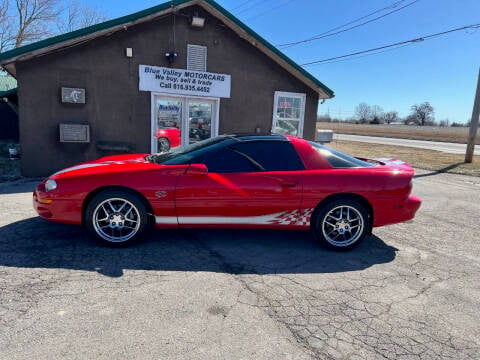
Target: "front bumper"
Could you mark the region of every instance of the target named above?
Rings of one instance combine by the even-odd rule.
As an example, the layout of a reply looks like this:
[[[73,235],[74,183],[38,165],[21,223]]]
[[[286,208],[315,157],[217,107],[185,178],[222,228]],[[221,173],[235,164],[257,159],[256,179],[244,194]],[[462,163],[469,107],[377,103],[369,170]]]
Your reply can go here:
[[[79,225],[82,223],[82,216],[81,203],[77,201],[73,201],[69,199],[62,198],[52,192],[46,192],[41,189],[41,185],[33,192],[33,206],[39,216],[47,220],[57,222]]]
[[[43,194],[37,190],[35,190],[33,194],[33,206],[37,213],[43,218],[48,219],[52,218],[53,214],[50,210],[51,203],[54,202]]]

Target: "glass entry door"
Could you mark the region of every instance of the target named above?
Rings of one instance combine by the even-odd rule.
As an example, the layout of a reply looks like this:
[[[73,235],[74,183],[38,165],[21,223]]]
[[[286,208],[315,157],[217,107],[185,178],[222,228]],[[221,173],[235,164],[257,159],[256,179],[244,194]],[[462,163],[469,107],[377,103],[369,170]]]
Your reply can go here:
[[[153,134],[151,144],[152,152],[166,152],[173,148],[186,145],[218,135],[218,111],[219,99],[208,99],[184,97],[176,97],[152,94],[152,132]]]
[[[189,98],[188,103],[188,142],[190,144],[202,140],[210,138],[215,131],[213,128],[215,112],[215,102],[211,100],[190,100]]]
[[[154,105],[154,113],[152,123],[153,127],[152,152],[166,152],[181,145],[181,134],[182,122],[184,111],[184,99],[180,98],[166,97],[159,97],[155,96],[153,101]]]

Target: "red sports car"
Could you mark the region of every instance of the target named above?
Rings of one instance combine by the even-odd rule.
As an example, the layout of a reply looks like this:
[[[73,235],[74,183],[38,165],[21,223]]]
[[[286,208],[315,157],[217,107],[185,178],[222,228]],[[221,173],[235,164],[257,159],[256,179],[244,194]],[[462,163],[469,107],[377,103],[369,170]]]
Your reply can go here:
[[[103,244],[121,246],[134,241],[152,224],[159,228],[204,227],[225,228],[260,228],[310,230],[322,244],[333,249],[346,250],[358,245],[374,226],[381,226],[406,221],[413,218],[421,203],[420,199],[411,195],[413,170],[407,163],[391,159],[363,159],[355,158],[316,143],[292,136],[274,135],[225,135],[201,141],[170,153],[110,156],[61,170],[43,181],[33,193],[34,207],[41,217],[53,221],[85,226]]]
[[[180,132],[179,128],[173,127],[166,127],[157,129],[157,134],[156,136],[158,140],[158,152],[166,152],[170,150],[170,148],[179,146],[181,141]]]

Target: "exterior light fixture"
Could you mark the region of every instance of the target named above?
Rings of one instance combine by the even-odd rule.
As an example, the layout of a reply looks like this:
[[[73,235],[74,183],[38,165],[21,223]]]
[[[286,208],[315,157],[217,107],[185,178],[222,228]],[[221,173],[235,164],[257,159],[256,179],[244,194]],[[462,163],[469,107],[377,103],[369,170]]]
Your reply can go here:
[[[205,18],[201,17],[196,13],[191,19],[191,25],[192,27],[203,28],[205,25]]]
[[[176,56],[177,58],[177,53],[173,51],[172,51],[165,53],[165,56],[169,64],[172,64],[175,60]]]

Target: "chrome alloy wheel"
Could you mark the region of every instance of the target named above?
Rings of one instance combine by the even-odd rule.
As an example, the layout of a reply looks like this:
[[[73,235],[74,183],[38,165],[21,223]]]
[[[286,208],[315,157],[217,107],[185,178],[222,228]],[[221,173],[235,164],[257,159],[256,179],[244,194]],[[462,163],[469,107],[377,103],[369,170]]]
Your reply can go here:
[[[359,239],[363,232],[364,226],[364,220],[362,215],[355,207],[344,205],[334,207],[334,208],[328,212],[322,220],[322,230],[325,240],[337,247],[345,247],[354,243]]]
[[[134,236],[138,231],[141,224],[139,210],[128,200],[120,198],[109,198],[98,204],[93,213],[93,223],[96,233],[102,238],[110,242],[120,243],[128,240]]]

